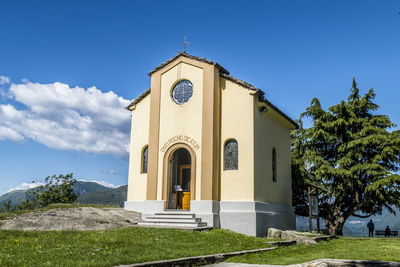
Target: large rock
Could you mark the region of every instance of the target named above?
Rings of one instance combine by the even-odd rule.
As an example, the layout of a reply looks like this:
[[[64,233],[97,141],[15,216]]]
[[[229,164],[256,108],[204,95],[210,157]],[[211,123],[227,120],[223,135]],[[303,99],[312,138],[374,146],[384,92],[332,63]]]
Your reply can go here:
[[[296,241],[297,244],[304,244],[308,245],[317,244],[317,243],[313,238],[305,236],[299,235],[297,235],[295,231],[282,231],[281,234],[281,238],[284,239],[289,240]]]
[[[277,238],[281,238],[281,236],[282,230],[277,229],[273,228],[268,228],[267,238],[271,238],[275,239]]]
[[[5,230],[34,230],[38,231],[57,230],[103,230],[107,229],[132,226],[136,224],[140,219],[140,214],[135,212],[129,211],[119,208],[106,208],[84,207],[75,207],[73,208],[57,208],[46,211],[34,211],[17,215],[15,217],[0,221],[0,229]]]
[[[305,235],[301,235],[299,234],[295,231],[285,231],[278,229],[272,228],[268,228],[268,232],[267,237],[270,238],[277,239],[275,238],[280,238],[285,240],[294,241],[298,244],[307,244],[305,245],[317,244],[317,241],[313,238]]]

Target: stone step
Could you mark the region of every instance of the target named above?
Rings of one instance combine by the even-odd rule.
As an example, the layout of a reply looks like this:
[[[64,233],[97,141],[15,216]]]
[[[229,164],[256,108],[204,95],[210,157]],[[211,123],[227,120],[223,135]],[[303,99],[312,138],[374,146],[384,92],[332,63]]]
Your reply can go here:
[[[184,214],[180,215],[168,214],[161,214],[163,215],[157,214],[153,214],[155,215],[147,215],[143,217],[146,218],[156,218],[163,219],[161,218],[178,219],[183,219],[181,218],[188,219],[195,218],[195,215],[193,214]]]
[[[176,223],[185,222],[191,222],[195,223],[197,222],[201,222],[201,219],[199,218],[179,218],[161,217],[147,217],[143,220],[146,222],[178,222]]]
[[[207,226],[207,223],[203,222],[185,222],[167,221],[163,222],[157,221],[140,221],[139,220],[138,225],[145,226],[166,226],[170,227],[187,228],[192,228],[203,227]]]
[[[188,212],[190,211],[163,211],[165,212],[154,213],[154,215],[165,216],[171,216],[169,215],[178,216],[190,216],[195,217],[195,214],[193,213]]]

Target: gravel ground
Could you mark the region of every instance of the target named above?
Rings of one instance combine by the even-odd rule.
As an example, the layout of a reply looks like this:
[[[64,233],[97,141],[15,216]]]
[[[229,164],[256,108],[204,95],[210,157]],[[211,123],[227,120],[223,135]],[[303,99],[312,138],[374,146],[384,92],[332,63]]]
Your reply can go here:
[[[135,212],[128,211],[118,208],[105,208],[83,207],[77,208],[66,208],[60,209],[58,208],[43,212],[33,212],[17,215],[15,217],[5,220],[0,221],[0,229],[5,230],[36,230],[40,231],[51,230],[103,230],[107,229],[132,226],[136,224],[140,219],[140,214]]]

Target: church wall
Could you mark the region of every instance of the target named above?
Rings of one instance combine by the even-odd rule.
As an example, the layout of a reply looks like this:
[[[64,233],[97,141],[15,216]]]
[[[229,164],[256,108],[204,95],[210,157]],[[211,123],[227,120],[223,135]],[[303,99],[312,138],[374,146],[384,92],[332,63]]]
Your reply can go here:
[[[132,112],[130,146],[129,170],[128,187],[128,192],[127,201],[141,201],[146,200],[147,178],[147,174],[141,174],[141,163],[142,151],[145,145],[148,145],[149,122],[150,102],[150,95],[148,95],[138,103],[135,108]]]
[[[254,96],[250,95],[250,91],[231,81],[221,78],[222,97],[221,102],[221,201],[254,201],[254,186],[253,175],[254,171],[253,158],[253,106]],[[238,170],[224,170],[224,150],[225,142],[232,138],[236,139],[238,143]]]
[[[254,170],[255,177],[254,192],[254,201],[260,201],[274,203],[291,205],[291,162],[290,149],[291,145],[290,132],[288,125],[280,115],[270,108],[265,113],[258,111],[257,102],[254,106],[254,134],[255,140],[254,147],[255,151]],[[277,182],[272,182],[272,153],[273,147],[275,147],[277,160]]]
[[[160,119],[159,141],[157,195],[157,200],[162,200],[162,185],[164,156],[166,151],[173,143],[182,142],[190,145],[196,155],[196,189],[195,196],[198,201],[200,197],[201,173],[201,160],[202,114],[203,82],[203,69],[185,63],[181,63],[162,74],[161,79]],[[171,92],[175,84],[179,81],[185,79],[189,80],[193,85],[193,94],[189,101],[183,105],[179,105],[174,102],[171,96]],[[167,145],[171,139],[173,138],[171,144]],[[183,139],[180,142],[179,138]]]

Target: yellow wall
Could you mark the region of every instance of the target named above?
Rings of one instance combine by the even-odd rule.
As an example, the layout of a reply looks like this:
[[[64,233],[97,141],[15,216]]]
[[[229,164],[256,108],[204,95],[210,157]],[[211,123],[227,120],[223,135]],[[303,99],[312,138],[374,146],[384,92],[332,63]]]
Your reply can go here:
[[[254,122],[255,140],[254,147],[255,151],[254,162],[254,181],[254,201],[260,201],[278,203],[291,205],[291,165],[290,148],[291,144],[290,135],[290,130],[282,117],[271,108],[265,113],[258,111],[257,102],[255,100],[254,111]],[[272,182],[272,150],[274,146],[276,150],[277,162],[277,182]]]
[[[144,146],[148,145],[149,125],[150,99],[150,94],[149,94],[137,104],[135,109],[132,112],[130,146],[129,171],[128,186],[128,192],[127,201],[141,201],[146,200],[147,178],[147,174],[141,174],[141,153]]]
[[[291,204],[290,124],[270,107],[265,114],[258,111],[257,96],[253,96],[254,91],[248,89],[231,81],[221,77],[220,81],[221,91],[221,147],[220,154],[221,160],[220,201],[260,201],[287,204]],[[203,69],[183,62],[168,70],[161,75],[160,117],[158,153],[157,200],[162,200],[164,156],[167,149],[177,141],[166,146],[170,139],[179,136],[187,136],[196,142],[197,148],[186,142],[193,150],[196,155],[196,185],[195,200],[201,200],[201,163],[202,139],[203,91]],[[141,174],[141,154],[143,147],[149,143],[150,94],[138,103],[132,113],[132,117],[128,190],[128,201],[141,201],[146,200],[147,184],[147,174]],[[224,146],[226,141],[232,138],[236,139],[238,143],[239,155],[239,170],[224,170]],[[187,103],[179,105],[174,102],[171,96],[171,90],[177,82],[185,79],[191,81],[193,85],[193,95]],[[277,153],[277,182],[272,182],[272,150],[275,146]]]
[[[251,91],[237,84],[223,78],[221,78],[222,97],[221,108],[221,197],[221,201],[254,201],[254,186],[253,175],[254,171],[253,158],[253,106],[255,97],[249,94]],[[232,138],[236,139],[238,143],[238,150],[239,154],[238,163],[238,170],[224,170],[224,146],[226,141]]]
[[[196,149],[190,144],[196,154],[196,200],[199,200],[200,195],[201,175],[201,144],[202,122],[202,107],[203,85],[203,69],[185,63],[181,63],[161,75],[161,91],[160,114],[159,147],[158,170],[157,193],[157,200],[162,200],[162,188],[163,166],[165,151],[161,151],[161,149],[169,139],[175,136],[184,135],[188,136],[195,140],[199,147]],[[183,105],[179,105],[174,102],[171,96],[171,91],[174,85],[180,80],[188,79],[193,85],[193,94],[189,101]]]

